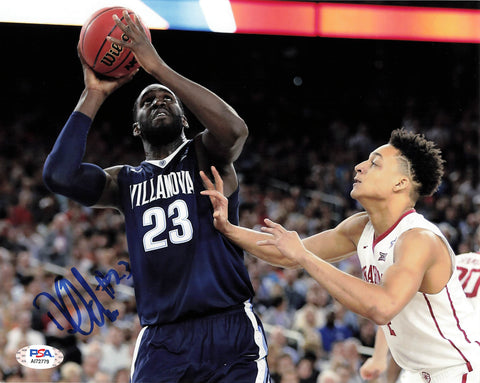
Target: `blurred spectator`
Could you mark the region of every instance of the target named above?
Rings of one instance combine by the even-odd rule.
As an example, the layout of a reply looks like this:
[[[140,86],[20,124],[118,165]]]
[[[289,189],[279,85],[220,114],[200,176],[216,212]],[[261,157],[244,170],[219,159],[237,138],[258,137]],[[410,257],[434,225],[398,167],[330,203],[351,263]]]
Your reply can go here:
[[[289,369],[282,374],[280,381],[280,383],[300,383],[300,380],[297,371],[294,369]]]
[[[60,382],[63,383],[80,383],[81,381],[82,370],[81,366],[77,363],[73,362],[67,362],[63,364],[62,364],[60,368]]]
[[[6,349],[9,352],[16,351],[21,348],[26,346],[33,345],[41,345],[45,344],[45,336],[39,331],[33,330],[31,326],[32,322],[32,312],[25,310],[17,313],[17,325],[6,334],[7,340]]]
[[[299,383],[316,383],[317,378],[320,372],[315,368],[315,361],[318,357],[316,355],[308,354],[301,358],[297,365],[297,374],[300,379]]]
[[[82,372],[81,383],[96,383],[95,377],[96,373],[100,371],[99,366],[101,359],[101,355],[99,354],[87,353],[83,355],[82,362],[81,367],[82,365]]]
[[[321,336],[323,348],[327,353],[331,352],[334,343],[342,341],[352,336],[352,332],[349,327],[336,321],[336,312],[332,309],[327,315],[327,320],[325,325],[319,329]]]
[[[129,346],[125,341],[125,336],[123,330],[112,324],[109,328],[107,337],[105,343],[101,345],[101,354],[102,356],[100,364],[100,370],[106,372],[112,376],[118,369],[130,367],[132,357]]]
[[[288,305],[289,310],[294,311],[300,309],[305,303],[305,294],[306,290],[305,283],[299,279],[299,276],[302,271],[298,269],[285,269],[283,272],[284,281],[283,286],[284,294],[287,299]]]
[[[287,338],[285,335],[285,329],[280,326],[274,326],[271,332],[268,337],[268,342],[269,348],[277,349],[277,358],[276,362],[278,366],[279,361],[278,359],[280,355],[285,354],[290,356],[294,365],[299,361],[300,357],[299,353],[296,348],[289,345]]]
[[[70,256],[71,256],[73,241],[69,219],[65,213],[58,213],[54,218],[48,228],[48,231],[45,238],[45,245],[40,251],[40,259],[44,262],[48,262],[53,263],[59,266],[66,266],[71,265]]]
[[[315,317],[314,322],[316,327],[321,328],[326,322],[326,318],[329,308],[330,296],[324,288],[317,283],[313,282],[310,285],[306,293],[306,302],[304,306],[295,312],[294,319],[293,328],[298,329],[305,328],[306,318],[307,312],[313,312]]]
[[[95,375],[94,380],[95,383],[112,383],[112,379],[110,375],[110,374],[107,373],[102,371],[98,371]]]
[[[128,368],[120,368],[122,369],[118,369],[114,374],[113,379],[113,383],[129,383],[130,381],[130,369]]]
[[[262,315],[262,320],[266,323],[275,326],[280,326],[284,328],[291,329],[293,321],[293,316],[294,312],[289,309],[287,297],[283,294],[274,296],[271,301],[271,305]]]
[[[321,372],[319,376],[318,375],[317,383],[341,383],[340,377],[339,376],[335,371],[331,370],[326,370],[322,372]]]
[[[294,329],[300,332],[305,340],[303,346],[303,353],[305,354],[309,353],[315,355],[316,358],[324,357],[323,348],[322,343],[321,336],[318,330],[319,326],[317,325],[315,313],[315,308],[311,306],[307,306],[304,310],[304,315],[302,321],[300,321]]]

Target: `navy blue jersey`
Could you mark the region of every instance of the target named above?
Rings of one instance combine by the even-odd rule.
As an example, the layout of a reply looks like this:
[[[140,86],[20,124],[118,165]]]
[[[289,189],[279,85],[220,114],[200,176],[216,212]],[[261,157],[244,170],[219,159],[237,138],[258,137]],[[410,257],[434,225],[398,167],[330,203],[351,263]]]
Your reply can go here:
[[[118,183],[121,199],[121,207],[125,217],[126,232],[138,312],[142,326],[169,323],[191,317],[212,313],[244,302],[253,296],[253,289],[244,263],[243,250],[230,242],[214,228],[211,203],[208,197],[199,194],[204,187],[199,174],[194,141],[188,141],[163,169],[146,161],[137,167],[123,166],[118,175]],[[229,198],[229,221],[238,224],[238,188]]]

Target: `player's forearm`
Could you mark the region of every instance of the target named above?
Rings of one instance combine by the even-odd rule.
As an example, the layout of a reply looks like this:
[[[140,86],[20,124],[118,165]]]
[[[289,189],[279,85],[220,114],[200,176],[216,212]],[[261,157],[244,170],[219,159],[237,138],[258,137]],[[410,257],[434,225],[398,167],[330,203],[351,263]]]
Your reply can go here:
[[[383,331],[379,326],[377,329],[375,341],[374,350],[372,357],[376,360],[383,362],[386,366],[387,362],[388,350],[388,345]]]
[[[257,246],[257,241],[263,240],[270,235],[264,233],[231,224],[228,225],[223,234],[232,242],[241,247],[246,251],[256,257],[263,260],[272,265],[287,268],[295,268],[300,267],[300,265],[290,260],[282,255],[275,246]]]
[[[237,146],[242,146],[248,135],[248,129],[244,121],[231,106],[213,92],[201,85],[181,75],[164,63],[157,65],[153,74],[160,82],[172,90],[182,101],[186,106],[209,131],[212,135],[216,137],[219,144],[227,148],[231,148]],[[217,150],[223,149],[218,146]]]
[[[368,283],[358,278],[344,272],[319,258],[309,251],[306,251],[297,258],[298,263],[307,270],[309,274],[323,286],[327,289],[331,296],[337,300],[348,309],[380,325],[388,323],[393,318],[393,311],[388,296],[381,286]]]
[[[93,120],[97,113],[99,109],[105,100],[107,96],[103,92],[95,90],[90,90],[85,88],[80,97],[74,111],[82,113],[87,116],[92,120]]]
[[[63,128],[56,141],[52,150],[46,159],[43,171],[43,179],[45,184],[49,190],[55,193],[64,195],[82,204],[90,206],[96,203],[100,197],[106,182],[106,175],[104,171],[96,165],[90,164],[82,163],[82,159],[84,155],[87,137],[91,121],[90,117],[78,112],[74,112],[69,119]]]

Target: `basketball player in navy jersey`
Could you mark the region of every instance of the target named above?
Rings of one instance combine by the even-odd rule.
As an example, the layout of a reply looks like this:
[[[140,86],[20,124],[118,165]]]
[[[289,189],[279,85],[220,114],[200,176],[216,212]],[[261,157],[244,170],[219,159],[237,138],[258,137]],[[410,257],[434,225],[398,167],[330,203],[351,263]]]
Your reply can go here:
[[[110,94],[133,77],[107,81],[97,78],[82,59],[85,87],[76,107],[59,136],[44,165],[44,181],[51,191],[68,197],[86,206],[116,208],[124,214],[132,274],[134,282],[138,314],[143,327],[137,340],[131,374],[131,382],[246,382],[266,382],[270,381],[266,360],[266,344],[263,329],[249,302],[254,293],[243,260],[243,251],[224,238],[213,226],[211,205],[208,199],[200,195],[203,185],[198,171],[207,171],[212,163],[221,170],[230,204],[229,219],[238,224],[238,183],[233,163],[240,154],[248,133],[245,123],[229,105],[207,89],[183,77],[167,66],[147,38],[137,19],[124,14],[126,25],[114,17],[117,24],[130,39],[126,42],[113,39],[111,41],[132,50],[143,69],[161,83],[147,86],[135,101],[133,134],[142,140],[146,158],[139,166],[122,165],[103,169],[93,164],[82,163],[88,131],[99,108]],[[198,119],[206,129],[192,140],[187,140],[183,130],[188,127],[180,99]]]

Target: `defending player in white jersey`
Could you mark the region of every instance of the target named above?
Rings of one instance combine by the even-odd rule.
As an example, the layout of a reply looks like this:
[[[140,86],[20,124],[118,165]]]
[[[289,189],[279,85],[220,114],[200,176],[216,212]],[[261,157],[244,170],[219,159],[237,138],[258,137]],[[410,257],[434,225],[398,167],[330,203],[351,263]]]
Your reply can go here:
[[[288,231],[280,225],[267,219],[262,233],[232,225],[227,218],[227,202],[222,193],[222,182],[218,173],[214,174],[215,185],[203,176],[207,190],[202,193],[210,196],[214,209],[214,225],[228,238],[254,255],[271,263],[287,267],[303,267],[337,300],[347,308],[381,326],[396,362],[411,375],[409,382],[446,383],[478,383],[480,379],[480,331],[458,279],[455,275],[454,253],[438,228],[413,210],[419,197],[433,194],[442,180],[443,166],[440,150],[422,136],[403,130],[394,130],[388,143],[374,150],[367,160],[355,166],[355,177],[351,196],[359,202],[365,210],[346,219],[334,228],[301,240],[296,232]],[[360,256],[365,281],[345,273],[328,263],[344,259],[356,253]]]
[[[475,320],[480,328],[480,297],[479,293],[480,281],[480,252],[461,253],[455,257],[456,268],[456,272],[466,296],[473,307],[475,314]],[[363,378],[368,380],[375,379],[386,371],[386,383],[394,383],[398,380],[402,370],[393,359],[388,360],[388,348],[383,332],[379,329],[375,343],[374,354],[362,366],[360,371]],[[402,376],[401,381],[408,383],[407,378],[408,374]]]
[[[480,286],[480,252],[471,252],[467,253],[463,253],[458,255],[455,260],[457,273],[459,279],[467,298],[470,298],[469,301],[473,306],[479,327],[480,327],[480,294],[479,290]]]

